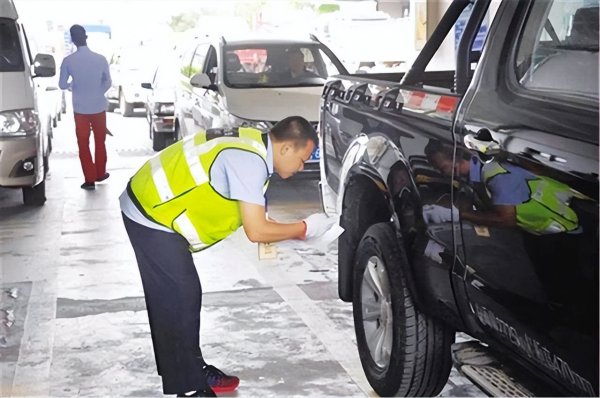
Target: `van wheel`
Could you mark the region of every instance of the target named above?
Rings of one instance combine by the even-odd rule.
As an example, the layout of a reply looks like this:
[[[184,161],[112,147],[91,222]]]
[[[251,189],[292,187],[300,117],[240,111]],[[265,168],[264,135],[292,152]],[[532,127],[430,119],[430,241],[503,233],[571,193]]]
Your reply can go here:
[[[155,151],[159,151],[165,148],[171,140],[168,138],[170,138],[168,134],[158,134],[155,132],[153,132],[152,143],[153,141],[153,150]]]
[[[67,109],[66,99],[64,91],[62,92],[61,101],[61,113],[64,114],[66,113]]]
[[[368,229],[361,240],[357,250],[354,271],[353,306],[354,323],[361,363],[370,384],[380,396],[435,396],[441,391],[448,379],[451,366],[451,345],[454,340],[454,332],[441,322],[422,313],[415,307],[405,277],[402,264],[406,264],[408,260],[391,225],[387,223],[378,223]]]
[[[26,206],[41,206],[45,203],[46,199],[45,192],[45,180],[35,186],[31,187],[22,187],[23,197],[23,201]]]
[[[51,142],[48,144],[50,145],[49,149],[48,154],[43,157],[44,175],[44,177],[48,174],[49,170],[49,155],[51,148]]]
[[[127,102],[122,92],[121,92],[119,100],[119,107],[121,111],[122,116],[127,117],[129,117],[133,115],[134,108],[133,104]]]

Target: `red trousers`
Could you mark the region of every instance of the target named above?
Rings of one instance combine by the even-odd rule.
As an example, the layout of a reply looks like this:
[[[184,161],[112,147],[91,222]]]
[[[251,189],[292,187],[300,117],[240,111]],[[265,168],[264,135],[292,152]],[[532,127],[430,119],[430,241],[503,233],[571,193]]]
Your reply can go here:
[[[77,139],[79,151],[79,156],[86,184],[87,183],[93,183],[98,178],[102,176],[106,173],[106,168],[107,156],[105,144],[106,134],[107,129],[106,124],[106,112],[94,114],[74,114]],[[95,154],[93,161],[89,147],[90,133],[90,127],[94,134],[94,138]]]

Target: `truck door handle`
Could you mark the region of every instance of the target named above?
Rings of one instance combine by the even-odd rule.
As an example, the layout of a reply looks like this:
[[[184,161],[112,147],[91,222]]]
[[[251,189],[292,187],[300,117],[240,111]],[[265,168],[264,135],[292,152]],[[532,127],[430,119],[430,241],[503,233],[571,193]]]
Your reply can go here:
[[[533,148],[529,147],[524,148],[528,154],[534,158],[538,160],[539,160],[562,163],[567,163],[567,160],[558,156],[548,153],[542,152]]]
[[[469,134],[465,135],[463,140],[466,147],[471,150],[487,155],[496,155],[500,153],[502,149],[499,143],[493,140],[485,140],[481,139],[481,135],[479,131],[477,134]]]

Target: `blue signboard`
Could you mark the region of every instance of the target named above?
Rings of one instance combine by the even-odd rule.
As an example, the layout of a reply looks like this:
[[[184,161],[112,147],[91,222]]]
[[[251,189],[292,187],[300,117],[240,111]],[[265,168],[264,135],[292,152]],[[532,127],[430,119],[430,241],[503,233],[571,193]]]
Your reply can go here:
[[[455,52],[458,47],[460,40],[467,22],[470,16],[472,11],[473,5],[468,5],[463,11],[456,22],[454,26],[455,34]],[[488,31],[487,14],[481,24],[481,25],[478,33],[473,43],[472,47],[472,51],[481,51],[483,47]]]

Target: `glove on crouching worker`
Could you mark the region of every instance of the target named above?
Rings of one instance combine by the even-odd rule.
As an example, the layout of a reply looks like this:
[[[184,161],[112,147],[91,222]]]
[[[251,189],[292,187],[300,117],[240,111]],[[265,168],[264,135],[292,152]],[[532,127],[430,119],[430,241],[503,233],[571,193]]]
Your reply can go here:
[[[332,217],[328,217],[325,213],[317,213],[309,216],[303,220],[306,226],[306,230],[305,239],[310,239],[318,237],[322,235],[330,229],[336,221],[336,219]]]

